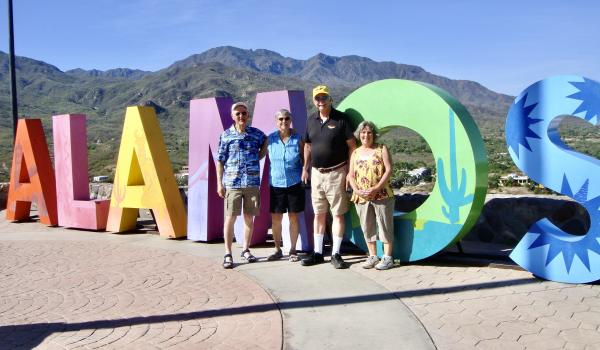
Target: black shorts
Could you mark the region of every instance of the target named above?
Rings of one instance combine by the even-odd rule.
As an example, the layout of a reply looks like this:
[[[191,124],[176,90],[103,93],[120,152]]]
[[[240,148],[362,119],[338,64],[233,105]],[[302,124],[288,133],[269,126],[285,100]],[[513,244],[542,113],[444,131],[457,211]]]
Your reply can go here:
[[[301,183],[285,188],[281,188],[270,186],[270,212],[273,213],[287,213],[285,212],[298,213],[304,211],[305,203],[305,190]]]

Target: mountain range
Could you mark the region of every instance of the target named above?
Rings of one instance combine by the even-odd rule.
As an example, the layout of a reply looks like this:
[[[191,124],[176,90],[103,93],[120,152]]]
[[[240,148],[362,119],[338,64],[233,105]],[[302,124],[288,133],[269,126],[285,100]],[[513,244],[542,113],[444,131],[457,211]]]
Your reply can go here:
[[[435,85],[449,92],[465,105],[481,128],[493,130],[502,123],[513,97],[493,92],[477,82],[451,79],[428,72],[421,67],[390,62],[377,62],[365,57],[355,56],[336,57],[320,53],[306,60],[290,58],[265,49],[249,50],[226,46],[211,49],[176,62],[166,68],[152,72],[135,69],[119,68],[105,71],[77,69],[63,71],[48,63],[25,57],[17,57],[16,64],[20,115],[42,119],[49,137],[52,115],[71,113],[83,113],[88,115],[88,135],[91,175],[106,174],[114,167],[125,108],[131,105],[147,105],[155,107],[175,168],[187,162],[187,134],[189,99],[229,95],[235,100],[248,101],[252,107],[257,92],[287,89],[304,90],[310,109],[310,91],[316,84],[323,83],[329,85],[335,100],[340,101],[354,89],[369,82],[382,79],[393,78],[421,81]],[[1,172],[11,165],[11,124],[9,80],[7,53],[0,52],[0,165],[0,178],[5,177]]]

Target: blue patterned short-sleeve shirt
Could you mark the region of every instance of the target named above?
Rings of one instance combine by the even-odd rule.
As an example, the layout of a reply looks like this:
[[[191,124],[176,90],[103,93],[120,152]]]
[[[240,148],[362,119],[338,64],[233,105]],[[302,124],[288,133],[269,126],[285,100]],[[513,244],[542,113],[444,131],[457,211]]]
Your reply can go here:
[[[223,132],[220,137],[217,158],[224,166],[223,184],[226,189],[234,189],[260,186],[260,149],[266,139],[266,135],[259,129],[248,126],[244,133],[240,133],[236,130],[234,124],[231,127]]]

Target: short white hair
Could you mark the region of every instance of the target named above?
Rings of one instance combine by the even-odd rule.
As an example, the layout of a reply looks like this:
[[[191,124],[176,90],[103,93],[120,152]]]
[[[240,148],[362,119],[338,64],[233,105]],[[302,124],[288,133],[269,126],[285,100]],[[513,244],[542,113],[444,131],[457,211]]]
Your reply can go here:
[[[248,109],[248,107],[246,103],[242,102],[237,102],[233,104],[231,108],[231,113],[234,113],[236,108],[239,107],[244,107],[247,111]]]
[[[286,109],[279,109],[275,114],[275,118],[279,118],[280,116],[287,117],[291,118],[292,117],[290,111]]]

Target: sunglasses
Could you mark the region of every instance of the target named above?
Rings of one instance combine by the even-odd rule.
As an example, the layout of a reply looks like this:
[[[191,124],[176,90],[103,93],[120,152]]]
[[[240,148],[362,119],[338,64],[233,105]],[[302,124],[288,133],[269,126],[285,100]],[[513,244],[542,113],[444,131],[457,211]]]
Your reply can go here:
[[[329,100],[329,96],[327,95],[321,95],[319,96],[315,96],[314,100],[315,99],[317,101],[327,101]]]
[[[235,116],[247,116],[248,112],[247,114],[247,111],[243,111],[241,112],[237,112],[236,111]]]
[[[292,118],[288,117],[281,117],[277,119],[280,121],[288,121]]]

